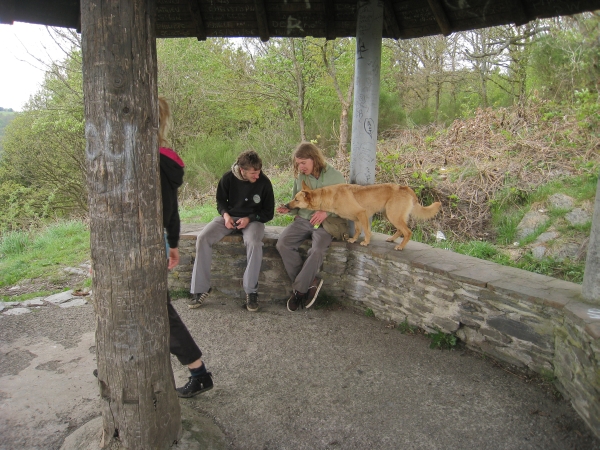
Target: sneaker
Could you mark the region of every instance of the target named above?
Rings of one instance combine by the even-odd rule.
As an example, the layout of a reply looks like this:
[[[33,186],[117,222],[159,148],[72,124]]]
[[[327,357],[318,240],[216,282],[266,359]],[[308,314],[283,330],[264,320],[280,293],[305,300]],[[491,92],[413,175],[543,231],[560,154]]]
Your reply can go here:
[[[191,294],[191,298],[188,302],[188,307],[191,309],[199,308],[203,303],[210,293],[212,289],[211,287],[207,292],[203,293]]]
[[[305,308],[309,308],[313,305],[317,298],[317,296],[323,284],[323,280],[315,277],[306,295],[305,304]]]
[[[189,398],[209,390],[213,388],[213,383],[211,373],[207,372],[206,374],[200,377],[195,378],[193,377],[189,377],[188,382],[182,387],[176,389],[178,396],[184,398]]]
[[[287,304],[287,308],[290,312],[294,312],[295,311],[300,307],[304,307],[304,303],[307,296],[307,294],[300,293],[296,291],[295,290],[289,299],[288,298]]]
[[[249,293],[251,294],[246,294],[246,307],[248,311],[254,312],[258,310],[258,301],[257,303],[258,298],[258,294],[256,293]]]

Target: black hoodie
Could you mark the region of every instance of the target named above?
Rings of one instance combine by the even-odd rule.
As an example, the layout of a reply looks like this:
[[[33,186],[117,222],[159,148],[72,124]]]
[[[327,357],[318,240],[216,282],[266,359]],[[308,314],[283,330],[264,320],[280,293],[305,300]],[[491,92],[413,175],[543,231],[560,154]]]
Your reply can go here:
[[[177,154],[171,149],[160,147],[160,173],[163,211],[163,225],[167,232],[167,241],[170,248],[177,248],[180,234],[180,219],[178,209],[177,189],[182,185],[184,172],[183,168],[184,164]]]

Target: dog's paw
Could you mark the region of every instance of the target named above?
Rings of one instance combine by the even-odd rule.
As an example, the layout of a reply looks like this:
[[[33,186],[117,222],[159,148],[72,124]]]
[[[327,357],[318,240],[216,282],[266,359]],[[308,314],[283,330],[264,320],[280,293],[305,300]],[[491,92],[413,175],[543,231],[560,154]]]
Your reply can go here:
[[[363,246],[368,246],[369,244],[369,242],[363,241],[359,244]]]
[[[354,238],[350,238],[347,240],[349,243],[353,243],[356,242],[356,239]]]
[[[392,242],[395,240],[391,237],[388,237],[386,240],[386,242]]]
[[[396,245],[398,246],[394,247],[395,250],[402,251],[403,249],[404,248],[400,245]]]

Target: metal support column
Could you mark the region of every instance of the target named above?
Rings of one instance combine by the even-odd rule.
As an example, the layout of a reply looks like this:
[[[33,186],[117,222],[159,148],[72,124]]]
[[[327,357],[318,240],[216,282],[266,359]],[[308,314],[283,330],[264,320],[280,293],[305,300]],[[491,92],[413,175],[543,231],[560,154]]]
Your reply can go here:
[[[382,35],[384,6],[382,0],[359,0],[358,4],[355,69],[354,96],[352,126],[350,171],[350,183],[364,185],[374,184],[375,176],[379,99]]]

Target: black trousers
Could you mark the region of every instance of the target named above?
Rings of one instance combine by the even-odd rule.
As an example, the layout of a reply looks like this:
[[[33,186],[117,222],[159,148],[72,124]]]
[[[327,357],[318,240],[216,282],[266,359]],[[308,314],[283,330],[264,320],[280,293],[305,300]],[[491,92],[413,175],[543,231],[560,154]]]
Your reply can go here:
[[[182,365],[188,365],[199,359],[202,355],[202,353],[175,309],[171,303],[170,295],[167,292],[167,303],[170,331],[170,352],[177,357],[177,358]]]

